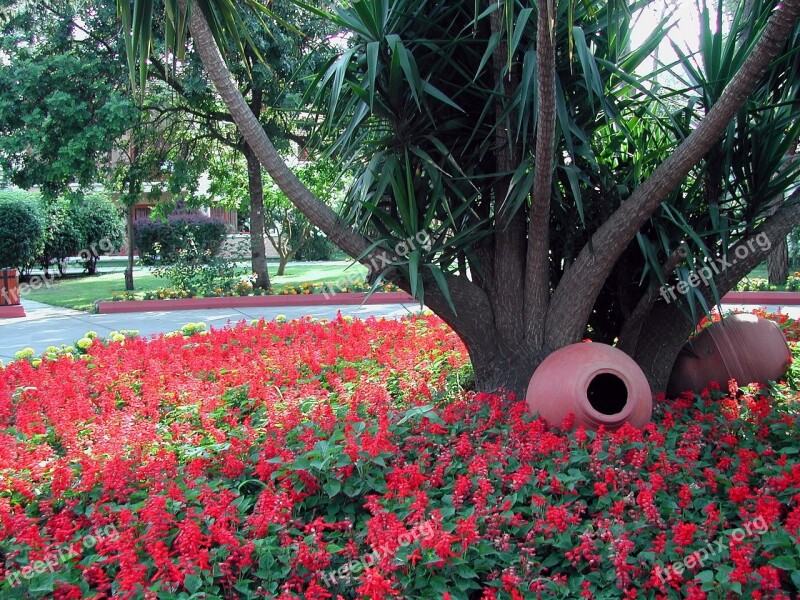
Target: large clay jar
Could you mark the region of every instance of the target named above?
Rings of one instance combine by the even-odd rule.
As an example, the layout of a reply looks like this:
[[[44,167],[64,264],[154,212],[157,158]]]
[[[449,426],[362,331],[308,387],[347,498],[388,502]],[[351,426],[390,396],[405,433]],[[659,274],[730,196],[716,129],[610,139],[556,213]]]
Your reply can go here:
[[[649,423],[652,411],[652,394],[646,378],[639,366],[625,353],[609,345],[597,343],[577,343],[560,349],[548,356],[535,371],[530,381],[526,396],[529,412],[536,413],[551,426],[559,426],[570,412],[575,415],[575,426],[582,425],[588,429],[597,429],[601,424],[611,431],[618,428],[627,422],[638,429]]]
[[[712,382],[716,382],[725,390],[730,379],[734,379],[743,386],[755,382],[764,383],[769,380],[776,380],[782,377],[791,360],[791,353],[783,333],[775,322],[749,314],[735,314],[710,325],[684,346],[673,367],[667,389],[667,396],[676,397],[685,391],[700,392]]]

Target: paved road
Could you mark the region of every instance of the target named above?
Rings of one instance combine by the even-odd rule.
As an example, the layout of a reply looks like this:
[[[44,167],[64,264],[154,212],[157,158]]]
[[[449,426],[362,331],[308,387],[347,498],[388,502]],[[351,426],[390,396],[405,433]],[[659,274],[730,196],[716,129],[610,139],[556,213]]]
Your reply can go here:
[[[38,355],[51,345],[72,344],[91,329],[103,337],[113,330],[134,329],[145,335],[174,331],[189,322],[205,322],[209,327],[219,328],[242,321],[264,318],[271,319],[281,313],[290,319],[308,315],[319,318],[334,318],[339,310],[342,314],[365,318],[371,316],[397,317],[419,310],[419,305],[390,305],[350,306],[288,307],[265,307],[234,309],[219,309],[180,311],[158,311],[108,315],[87,313],[48,305],[22,299],[27,314],[26,318],[0,319],[0,358],[7,362],[14,357],[15,352],[31,346]]]
[[[22,299],[27,313],[26,318],[0,319],[0,358],[7,362],[18,351],[31,346],[38,355],[51,345],[72,344],[88,331],[92,330],[103,336],[114,330],[136,329],[142,336],[173,331],[190,322],[203,322],[211,327],[220,328],[243,320],[248,321],[262,317],[270,319],[282,314],[291,319],[308,315],[319,318],[334,318],[339,310],[342,314],[365,318],[371,316],[398,317],[420,309],[418,305],[401,305],[397,304],[363,306],[271,307],[218,309],[183,311],[153,311],[149,312],[105,315],[87,313],[48,305]],[[783,308],[782,312],[787,313],[794,318],[800,318],[800,306]],[[723,305],[723,310],[732,309],[751,310],[757,306]],[[769,306],[768,310],[777,311],[778,306]]]

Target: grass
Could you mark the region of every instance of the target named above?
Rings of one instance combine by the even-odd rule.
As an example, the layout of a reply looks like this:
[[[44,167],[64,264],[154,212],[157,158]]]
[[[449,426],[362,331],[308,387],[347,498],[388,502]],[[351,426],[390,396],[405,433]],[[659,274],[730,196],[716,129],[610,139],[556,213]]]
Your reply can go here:
[[[123,271],[121,267],[119,272],[63,279],[37,290],[29,289],[24,285],[20,286],[23,298],[56,306],[86,311],[91,311],[96,300],[110,299],[114,292],[120,294],[125,291]],[[274,287],[309,282],[321,283],[338,281],[344,278],[363,278],[366,273],[366,268],[360,265],[349,266],[340,264],[287,266],[283,277],[276,276],[277,266],[270,264],[269,268],[271,281]],[[134,276],[136,291],[156,290],[160,288],[169,287],[169,282],[161,278],[157,278],[148,272],[136,272]]]

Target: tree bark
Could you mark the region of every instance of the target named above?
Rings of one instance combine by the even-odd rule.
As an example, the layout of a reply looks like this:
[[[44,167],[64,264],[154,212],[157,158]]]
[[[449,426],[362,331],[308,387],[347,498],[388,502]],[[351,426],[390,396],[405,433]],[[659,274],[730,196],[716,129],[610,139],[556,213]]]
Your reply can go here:
[[[781,286],[785,284],[788,278],[789,272],[789,265],[788,244],[785,238],[774,246],[767,258],[767,264],[769,283],[771,285]]]
[[[508,110],[508,101],[512,96],[516,76],[508,59],[508,43],[501,38],[493,52],[492,61],[494,84],[497,96],[495,100],[495,117],[497,121],[494,143],[495,171],[499,175],[495,180],[492,191],[495,208],[493,274],[488,292],[493,308],[492,313],[497,333],[506,345],[521,345],[524,332],[523,314],[518,308],[523,294],[527,217],[524,203],[515,210],[508,197],[509,187],[518,154],[511,127],[512,111]],[[491,13],[490,20],[493,34],[503,34],[503,11],[498,8]]]
[[[248,172],[248,187],[250,199],[250,231],[251,267],[256,279],[253,285],[257,288],[269,290],[270,282],[266,257],[264,209],[263,200],[263,182],[260,161],[245,142],[243,150],[246,159]]]
[[[538,107],[533,189],[528,234],[524,297],[526,336],[536,346],[541,346],[544,330],[544,319],[550,298],[550,240],[549,236],[550,220],[550,201],[553,187],[554,145],[556,131],[555,46],[554,41],[555,19],[552,0],[546,0],[538,3],[537,35],[537,83]]]
[[[285,269],[289,260],[289,256],[282,256],[279,261],[279,264],[277,272],[277,276],[283,276],[285,273]]]

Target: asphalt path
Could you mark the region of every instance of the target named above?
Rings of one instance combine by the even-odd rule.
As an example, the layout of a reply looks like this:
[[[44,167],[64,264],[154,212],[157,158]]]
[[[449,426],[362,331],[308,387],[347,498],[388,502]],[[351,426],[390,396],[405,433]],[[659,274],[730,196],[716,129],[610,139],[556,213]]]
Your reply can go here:
[[[137,330],[142,337],[179,330],[186,323],[203,322],[209,327],[218,328],[262,318],[273,319],[281,314],[290,320],[307,316],[332,319],[339,313],[359,318],[375,317],[398,318],[420,310],[419,304],[388,304],[361,306],[346,305],[322,306],[233,308],[179,311],[153,311],[137,313],[111,314],[93,314],[34,302],[23,298],[22,302],[28,316],[21,318],[0,319],[0,358],[7,362],[12,359],[17,351],[30,347],[39,355],[49,346],[72,345],[90,330],[105,338],[111,331],[128,330]],[[794,318],[800,318],[800,306],[779,308]],[[734,309],[752,310],[758,306],[732,305],[723,305],[723,310]],[[779,306],[767,306],[768,310],[778,312]]]
[[[289,319],[311,316],[318,318],[335,318],[338,312],[358,318],[377,317],[397,318],[420,310],[419,305],[388,304],[361,306],[347,305],[335,306],[266,307],[218,309],[179,311],[155,311],[119,314],[93,314],[34,302],[23,298],[22,302],[28,316],[21,318],[0,319],[0,358],[7,362],[20,350],[30,347],[39,355],[49,346],[72,345],[89,331],[94,331],[102,337],[115,330],[138,330],[140,335],[147,336],[179,330],[186,323],[203,322],[209,327],[220,328],[240,322],[261,319],[273,319],[280,314]]]

